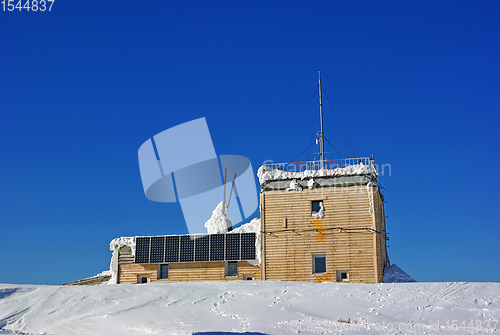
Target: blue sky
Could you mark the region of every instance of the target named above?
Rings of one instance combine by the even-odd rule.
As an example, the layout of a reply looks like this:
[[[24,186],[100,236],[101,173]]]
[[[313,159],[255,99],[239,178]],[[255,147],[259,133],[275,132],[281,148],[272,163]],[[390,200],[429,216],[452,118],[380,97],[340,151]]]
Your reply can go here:
[[[317,71],[321,69],[324,88],[358,152],[365,157],[374,153],[378,164],[391,164],[391,173],[380,177],[386,196],[387,227],[390,234],[389,258],[418,281],[500,281],[498,262],[500,232],[498,210],[500,200],[498,166],[500,87],[500,3],[493,1],[104,1],[55,1],[51,12],[0,12],[0,108],[1,112],[0,133],[0,283],[58,284],[90,276],[108,269],[111,253],[108,248],[111,239],[122,236],[188,233],[179,204],[150,202],[143,194],[136,151],[145,140],[170,127],[201,117],[206,117],[217,154],[240,154],[250,159],[255,171],[266,160],[279,161],[302,116],[317,85]],[[316,103],[315,99],[283,160],[293,160],[310,142]],[[347,157],[353,156],[330,108],[325,108],[325,136]],[[340,158],[327,144],[327,159]]]

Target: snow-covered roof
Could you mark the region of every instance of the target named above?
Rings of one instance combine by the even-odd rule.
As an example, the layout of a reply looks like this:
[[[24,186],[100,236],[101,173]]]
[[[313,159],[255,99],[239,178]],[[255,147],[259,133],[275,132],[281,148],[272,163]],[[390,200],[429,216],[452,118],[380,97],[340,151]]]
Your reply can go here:
[[[261,185],[271,180],[296,179],[302,179],[314,177],[342,176],[357,175],[377,175],[377,173],[372,159],[366,157],[364,158],[354,158],[330,160],[325,160],[322,165],[320,161],[297,162],[285,163],[275,163],[262,165],[259,169],[257,173],[258,178]]]

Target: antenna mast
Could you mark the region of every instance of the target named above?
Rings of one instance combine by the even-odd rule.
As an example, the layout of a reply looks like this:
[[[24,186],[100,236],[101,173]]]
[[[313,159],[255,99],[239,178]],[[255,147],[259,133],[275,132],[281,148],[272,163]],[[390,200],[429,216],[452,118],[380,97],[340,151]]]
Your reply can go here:
[[[319,99],[320,115],[320,119],[321,129],[319,133],[320,147],[321,167],[323,170],[325,167],[325,162],[324,141],[323,120],[322,99],[322,92],[321,75],[320,71],[318,71],[319,77]]]

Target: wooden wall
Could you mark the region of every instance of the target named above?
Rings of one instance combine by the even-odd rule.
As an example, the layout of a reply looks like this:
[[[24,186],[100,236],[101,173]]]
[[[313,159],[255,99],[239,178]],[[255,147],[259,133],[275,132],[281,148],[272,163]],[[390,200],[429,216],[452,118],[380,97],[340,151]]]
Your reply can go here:
[[[119,264],[119,283],[123,283],[136,284],[138,275],[149,275],[152,282],[176,282],[199,281],[226,281],[243,280],[245,275],[253,275],[255,280],[261,280],[261,275],[260,267],[251,265],[246,261],[238,261],[238,277],[225,277],[225,262],[202,262],[180,263],[173,263],[169,264],[169,279],[158,279],[159,264]]]
[[[291,280],[319,282],[324,281],[336,281],[337,270],[349,271],[349,282],[368,283],[381,282],[383,273],[382,259],[379,255],[383,246],[379,234],[371,231],[372,227],[380,231],[383,225],[383,204],[376,201],[380,200],[377,186],[372,186],[370,193],[365,185],[360,186],[328,187],[313,190],[305,189],[301,191],[269,191],[261,193],[261,223],[264,232],[262,236],[262,251],[263,255],[262,278],[266,280]],[[326,253],[327,272],[322,274],[312,274],[312,253]],[[319,220],[311,217],[311,201],[323,200],[324,218]]]
[[[158,279],[159,264],[133,264],[133,257],[129,247],[121,249],[119,255],[119,283],[137,283],[137,277],[141,275],[149,275],[152,282],[213,281],[222,281],[243,280],[245,275],[253,275],[255,280],[281,280],[318,282],[327,281],[337,281],[337,271],[349,271],[349,282],[362,283],[374,283],[382,281],[384,268],[388,261],[386,252],[385,217],[383,200],[377,185],[361,186],[335,186],[303,191],[268,191],[261,193],[262,267],[252,265],[245,261],[238,261],[238,277],[225,277],[225,262],[208,262],[174,263],[169,264],[169,279]],[[312,257],[313,253],[324,253],[326,257],[326,273],[316,274],[312,272]],[[311,201],[323,200],[324,210],[324,218],[316,219],[311,216]]]

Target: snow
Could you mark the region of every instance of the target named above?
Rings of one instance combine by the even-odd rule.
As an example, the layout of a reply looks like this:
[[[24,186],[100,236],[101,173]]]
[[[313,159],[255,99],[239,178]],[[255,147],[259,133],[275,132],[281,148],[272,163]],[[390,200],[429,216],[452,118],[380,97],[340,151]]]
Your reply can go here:
[[[132,251],[132,255],[136,256],[135,255],[135,237],[119,237],[121,238],[116,238],[111,241],[110,244],[110,251],[114,251],[123,247],[126,246],[130,247]]]
[[[416,282],[414,279],[407,274],[395,264],[393,264],[386,267],[385,266],[384,273],[384,282],[387,283],[397,283]]]
[[[236,228],[228,233],[249,233],[254,232],[256,235],[256,240],[255,244],[256,252],[256,261],[248,261],[250,264],[260,266],[261,262],[261,222],[260,218],[255,218],[247,223],[240,226],[240,227]]]
[[[369,206],[369,210],[370,214],[373,214],[373,200],[372,187],[370,186],[377,185],[371,182],[370,182],[366,185],[367,193],[368,191]]]
[[[269,166],[264,165],[259,168],[257,174],[261,185],[267,181],[271,180],[292,179],[302,179],[313,177],[333,176],[350,175],[376,174],[375,170],[371,165],[358,164],[356,165],[350,165],[343,168],[311,170],[306,170],[302,172],[288,172],[281,169],[269,169]]]
[[[323,204],[324,203],[320,202],[319,203],[320,210],[317,212],[312,212],[312,217],[316,218],[317,219],[322,219],[324,216],[324,209]]]
[[[118,250],[123,247],[126,246],[130,247],[133,255],[135,256],[135,248],[136,244],[135,241],[135,237],[122,237],[113,239],[110,243],[110,250],[113,251],[110,263],[110,269],[99,274],[97,276],[111,275],[111,279],[103,284],[117,284],[118,273]]]
[[[292,180],[291,180],[289,188],[287,188],[287,191],[302,191],[302,186],[294,179]]]
[[[309,189],[313,189],[318,186],[318,183],[315,182],[313,178],[312,178],[308,180],[307,184]]]
[[[212,212],[212,217],[204,224],[205,228],[207,228],[208,234],[216,234],[225,233],[228,231],[228,227],[232,227],[232,222],[227,216],[227,207],[225,212],[223,209],[223,203],[222,200]]]
[[[500,283],[399,283],[365,284],[239,281],[223,282],[158,283],[138,285],[64,286],[48,286],[0,284],[0,334],[15,332],[52,335],[101,334],[111,335],[144,334],[237,334],[247,332],[263,334],[418,334],[500,334]],[[350,324],[337,321],[350,319]],[[455,329],[450,328],[452,324],[457,325]]]

